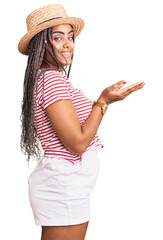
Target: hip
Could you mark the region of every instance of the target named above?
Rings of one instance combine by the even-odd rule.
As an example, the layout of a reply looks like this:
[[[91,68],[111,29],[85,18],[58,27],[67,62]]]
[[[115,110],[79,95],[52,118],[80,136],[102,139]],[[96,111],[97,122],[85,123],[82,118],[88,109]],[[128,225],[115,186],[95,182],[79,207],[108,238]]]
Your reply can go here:
[[[60,157],[61,156],[44,157],[29,176],[28,181],[29,187],[34,190],[41,188],[46,188],[51,189],[49,188],[65,189],[65,191],[73,189],[88,188],[92,188],[95,184],[99,171],[100,165],[100,161],[98,155],[97,149],[96,147],[86,152],[82,155],[82,161],[77,161],[74,163],[68,161]]]

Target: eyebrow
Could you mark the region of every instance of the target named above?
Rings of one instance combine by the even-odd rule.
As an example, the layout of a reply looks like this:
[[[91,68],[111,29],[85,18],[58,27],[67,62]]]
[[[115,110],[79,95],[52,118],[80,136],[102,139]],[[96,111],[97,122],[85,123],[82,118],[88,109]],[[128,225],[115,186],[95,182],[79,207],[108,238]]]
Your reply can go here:
[[[64,32],[59,31],[54,31],[56,32],[52,32],[54,33],[52,34],[59,33],[64,35]],[[68,34],[72,33],[73,31],[72,29],[69,33],[68,31]]]

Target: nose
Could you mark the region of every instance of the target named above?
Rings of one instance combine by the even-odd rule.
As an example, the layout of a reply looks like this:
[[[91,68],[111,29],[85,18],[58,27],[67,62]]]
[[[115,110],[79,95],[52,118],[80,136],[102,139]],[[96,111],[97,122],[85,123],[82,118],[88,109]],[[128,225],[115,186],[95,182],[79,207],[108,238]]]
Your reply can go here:
[[[67,39],[66,38],[63,44],[64,49],[65,48],[69,48],[70,46],[70,41]]]

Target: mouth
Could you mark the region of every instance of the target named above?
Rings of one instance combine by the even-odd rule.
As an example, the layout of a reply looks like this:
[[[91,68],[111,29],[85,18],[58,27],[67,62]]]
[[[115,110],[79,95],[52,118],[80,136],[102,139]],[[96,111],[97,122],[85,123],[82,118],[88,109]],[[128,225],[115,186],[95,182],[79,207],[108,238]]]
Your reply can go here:
[[[61,52],[62,55],[67,58],[70,57],[71,57],[71,52]]]

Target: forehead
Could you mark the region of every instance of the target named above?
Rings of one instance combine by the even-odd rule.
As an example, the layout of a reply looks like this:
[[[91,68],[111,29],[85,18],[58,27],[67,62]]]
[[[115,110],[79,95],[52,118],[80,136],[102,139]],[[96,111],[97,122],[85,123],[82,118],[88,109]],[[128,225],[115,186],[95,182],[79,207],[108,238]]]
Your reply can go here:
[[[53,32],[56,31],[69,32],[74,29],[72,27],[70,24],[61,24],[53,27]]]

